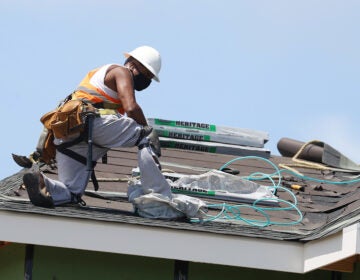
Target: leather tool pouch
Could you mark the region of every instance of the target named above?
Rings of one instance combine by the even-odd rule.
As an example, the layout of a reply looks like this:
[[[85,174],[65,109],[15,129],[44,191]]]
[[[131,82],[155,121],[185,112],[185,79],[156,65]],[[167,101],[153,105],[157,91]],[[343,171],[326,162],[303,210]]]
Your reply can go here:
[[[60,106],[56,109],[43,115],[40,120],[48,130],[51,130],[56,138],[64,138],[78,134],[83,132],[85,127],[86,115],[90,113],[95,113],[96,109],[90,104],[84,102],[80,100],[69,100]]]
[[[39,138],[36,148],[36,152],[33,153],[33,157],[35,160],[39,160],[46,163],[46,164],[51,165],[55,162],[56,150],[56,148],[54,144],[54,136],[52,131],[48,129],[44,126]]]

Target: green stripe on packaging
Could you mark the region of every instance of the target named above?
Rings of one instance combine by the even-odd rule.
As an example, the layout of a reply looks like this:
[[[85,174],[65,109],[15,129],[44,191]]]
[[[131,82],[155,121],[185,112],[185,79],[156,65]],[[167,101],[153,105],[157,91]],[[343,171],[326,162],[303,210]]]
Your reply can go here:
[[[205,141],[210,142],[211,140],[211,136],[209,135],[196,134],[190,133],[176,132],[165,130],[159,130],[157,129],[156,131],[159,137],[163,137],[180,139],[196,141]]]
[[[207,131],[216,132],[216,125],[202,123],[183,121],[178,121],[159,119],[154,119],[154,123],[157,125],[169,126],[174,127],[186,128],[202,130]]]
[[[168,148],[173,148],[186,150],[197,151],[213,153],[215,153],[217,152],[217,148],[215,147],[211,147],[203,145],[199,145],[187,143],[171,141],[160,140],[161,147]]]

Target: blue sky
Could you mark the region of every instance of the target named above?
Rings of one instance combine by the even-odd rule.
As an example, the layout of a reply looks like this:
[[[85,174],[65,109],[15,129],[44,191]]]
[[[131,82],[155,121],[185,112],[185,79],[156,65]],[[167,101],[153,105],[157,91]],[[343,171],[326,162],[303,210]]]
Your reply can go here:
[[[360,35],[360,1],[308,0],[297,1],[273,0],[192,1],[100,0],[64,0],[60,1],[42,0],[0,0],[0,7],[0,75],[2,90],[2,137],[0,151],[1,160],[0,179],[11,175],[20,169],[12,160],[11,153],[28,154],[33,151],[42,127],[39,119],[41,115],[54,108],[58,102],[73,90],[89,69],[108,63],[124,63],[123,53],[141,45],[149,45],[158,49],[162,55],[163,63],[160,75],[161,83],[153,82],[149,89],[136,95],[147,117],[202,122],[233,127],[246,128],[268,132],[270,141],[265,145],[275,155],[279,154],[276,145],[280,138],[289,137],[303,141],[320,140],[328,143],[356,162],[360,163],[359,127],[360,119],[359,109]]]

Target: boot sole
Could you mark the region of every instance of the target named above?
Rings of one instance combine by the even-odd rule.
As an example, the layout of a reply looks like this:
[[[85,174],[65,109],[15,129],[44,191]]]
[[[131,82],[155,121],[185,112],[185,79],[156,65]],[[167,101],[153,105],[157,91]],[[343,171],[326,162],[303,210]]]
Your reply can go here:
[[[40,185],[39,178],[39,174],[28,173],[23,176],[23,181],[27,191],[30,201],[36,206],[50,208],[54,207],[54,205],[51,198],[50,197],[46,197],[40,192],[39,185]]]

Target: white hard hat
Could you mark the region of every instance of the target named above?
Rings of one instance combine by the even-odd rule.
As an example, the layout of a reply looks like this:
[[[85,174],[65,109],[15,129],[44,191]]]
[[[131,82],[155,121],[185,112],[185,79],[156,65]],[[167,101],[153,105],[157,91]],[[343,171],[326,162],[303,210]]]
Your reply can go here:
[[[131,56],[137,60],[143,65],[155,76],[152,78],[158,82],[160,82],[159,78],[159,74],[161,67],[161,57],[159,52],[155,49],[151,47],[147,46],[141,46],[128,53],[124,53],[125,57],[128,58]]]

